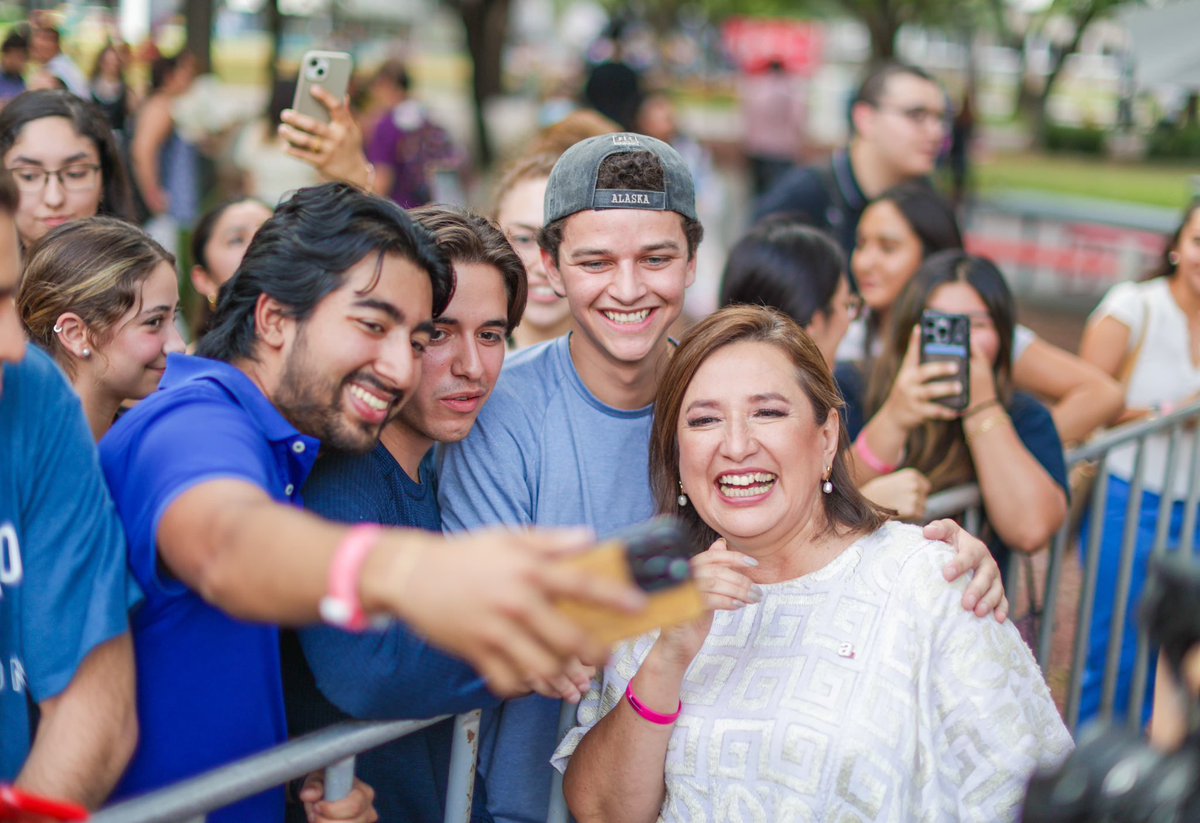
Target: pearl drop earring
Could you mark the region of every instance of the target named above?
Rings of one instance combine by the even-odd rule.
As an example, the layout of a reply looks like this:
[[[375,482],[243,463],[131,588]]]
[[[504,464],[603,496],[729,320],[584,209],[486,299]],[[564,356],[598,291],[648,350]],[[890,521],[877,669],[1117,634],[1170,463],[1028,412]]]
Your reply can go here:
[[[823,493],[827,495],[833,493],[834,487],[830,479],[831,475],[831,467],[827,466],[825,470],[825,477],[821,487]]]
[[[689,502],[689,500],[683,489],[682,482],[680,479],[679,484],[680,493],[677,498],[678,507],[683,508],[687,506]]]

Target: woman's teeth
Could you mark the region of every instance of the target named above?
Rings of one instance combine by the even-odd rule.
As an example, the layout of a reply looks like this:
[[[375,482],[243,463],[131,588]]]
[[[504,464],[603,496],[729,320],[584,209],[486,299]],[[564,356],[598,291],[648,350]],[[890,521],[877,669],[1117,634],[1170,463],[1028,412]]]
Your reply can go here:
[[[749,497],[763,494],[770,490],[777,477],[774,474],[763,472],[752,472],[743,474],[728,474],[721,477],[718,482],[721,493],[728,497]]]

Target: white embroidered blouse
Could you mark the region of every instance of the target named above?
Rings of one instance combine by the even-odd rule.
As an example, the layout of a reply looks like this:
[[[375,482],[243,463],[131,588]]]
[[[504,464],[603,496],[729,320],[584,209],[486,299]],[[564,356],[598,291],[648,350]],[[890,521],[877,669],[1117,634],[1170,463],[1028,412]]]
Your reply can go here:
[[[917,527],[891,523],[853,545],[822,570],[795,580],[764,586],[763,602],[732,612],[717,612],[708,639],[687,672],[682,690],[683,711],[670,738],[665,765],[666,796],[660,821],[1005,821],[1017,819],[1027,780],[1036,767],[1057,765],[1074,747],[1035,660],[1011,623],[977,618],[960,607],[965,579],[947,585],[940,571],[953,555],[950,547],[926,540]],[[616,705],[656,639],[654,632],[619,647],[578,710],[579,724],[562,741],[551,763],[562,771],[586,731]]]

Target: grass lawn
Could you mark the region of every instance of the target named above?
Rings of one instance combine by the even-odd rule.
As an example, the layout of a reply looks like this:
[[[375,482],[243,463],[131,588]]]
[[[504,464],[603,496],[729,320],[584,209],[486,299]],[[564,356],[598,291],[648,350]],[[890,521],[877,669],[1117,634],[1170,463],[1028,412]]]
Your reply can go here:
[[[982,159],[976,166],[978,190],[982,193],[1003,189],[1024,189],[1165,207],[1175,209],[1181,208],[1194,195],[1200,193],[1193,190],[1193,177],[1200,178],[1200,164],[1143,162],[1139,163],[1117,162],[1104,158],[1063,154],[1003,153],[995,152]]]

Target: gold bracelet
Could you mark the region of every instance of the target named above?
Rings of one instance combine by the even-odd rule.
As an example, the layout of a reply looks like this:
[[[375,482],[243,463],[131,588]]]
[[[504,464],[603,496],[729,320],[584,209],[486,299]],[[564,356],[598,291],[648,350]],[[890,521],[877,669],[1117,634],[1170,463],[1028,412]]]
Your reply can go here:
[[[1007,414],[1003,412],[998,412],[985,418],[975,432],[968,432],[964,425],[964,436],[967,443],[970,444],[978,437],[986,434],[999,424],[1009,419]]]

